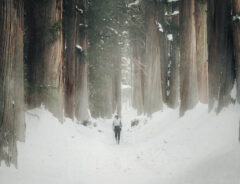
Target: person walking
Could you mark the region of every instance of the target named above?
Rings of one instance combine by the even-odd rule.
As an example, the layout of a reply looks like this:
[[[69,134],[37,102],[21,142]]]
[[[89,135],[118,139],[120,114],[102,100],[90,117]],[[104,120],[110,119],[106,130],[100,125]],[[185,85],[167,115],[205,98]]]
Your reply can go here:
[[[120,117],[117,115],[115,115],[113,121],[113,128],[115,135],[115,139],[118,145],[120,142],[120,136],[122,125]]]

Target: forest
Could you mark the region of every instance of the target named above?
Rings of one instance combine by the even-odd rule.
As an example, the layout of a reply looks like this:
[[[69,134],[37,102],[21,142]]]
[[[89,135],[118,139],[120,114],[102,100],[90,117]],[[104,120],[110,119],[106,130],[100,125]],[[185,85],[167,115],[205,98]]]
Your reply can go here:
[[[166,108],[178,109],[178,118],[184,117],[187,111],[192,110],[198,103],[207,104],[209,113],[219,114],[225,108],[232,104],[240,104],[240,0],[77,0],[0,0],[0,164],[3,160],[7,166],[18,166],[18,142],[26,142],[26,114],[30,110],[44,106],[60,122],[64,124],[66,118],[79,122],[88,122],[92,118],[111,118],[114,113],[123,116],[123,102],[128,102],[136,110],[138,115],[145,114],[148,118],[160,110],[163,114]],[[236,91],[235,97],[231,94],[234,87]]]

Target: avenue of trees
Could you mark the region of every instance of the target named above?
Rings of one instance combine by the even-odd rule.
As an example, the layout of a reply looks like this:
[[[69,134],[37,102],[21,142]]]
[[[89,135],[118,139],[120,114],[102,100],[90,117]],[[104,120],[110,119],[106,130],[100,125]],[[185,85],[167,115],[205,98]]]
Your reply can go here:
[[[180,116],[183,116],[186,111],[193,108],[198,102],[209,104],[209,111],[214,110],[218,113],[224,107],[231,103],[240,103],[240,0],[181,0],[177,1],[167,0],[0,0],[0,163],[3,159],[7,165],[13,164],[17,167],[17,141],[25,141],[25,112],[29,109],[38,107],[42,104],[63,123],[65,117],[81,121],[88,120],[90,115],[94,117],[111,117],[113,113],[121,114],[121,94],[123,58],[128,52],[131,63],[131,80],[126,82],[132,86],[132,106],[137,109],[139,114],[144,113],[150,115],[155,112],[163,109],[164,104],[172,108],[180,107]],[[237,95],[235,100],[230,94],[235,84],[237,89]]]

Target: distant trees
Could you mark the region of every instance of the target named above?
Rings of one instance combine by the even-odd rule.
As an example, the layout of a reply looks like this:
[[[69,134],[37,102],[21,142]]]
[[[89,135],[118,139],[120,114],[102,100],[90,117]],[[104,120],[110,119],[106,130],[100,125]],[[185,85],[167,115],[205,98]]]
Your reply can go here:
[[[237,82],[237,100],[239,101],[239,48],[238,44],[239,13],[239,5],[238,1],[224,1],[220,3],[216,0],[212,1],[200,0],[184,0],[178,1],[150,1],[129,2],[129,14],[135,22],[131,23],[136,26],[129,27],[129,33],[137,33],[142,31],[142,35],[137,37],[133,34],[130,34],[130,40],[134,40],[132,46],[133,68],[133,106],[138,109],[139,113],[150,113],[160,110],[163,102],[170,107],[175,108],[180,104],[180,115],[192,108],[200,101],[200,102],[209,104],[209,110],[212,110],[216,103],[216,112],[220,112],[223,107],[234,101],[231,95],[235,79]],[[147,12],[158,12],[159,16],[154,18],[153,25],[159,29],[157,37],[153,32],[148,37],[148,27],[145,29],[141,28],[144,23],[150,25],[151,19],[142,20],[141,17],[148,14]],[[156,80],[161,82],[160,87],[156,83],[152,89],[146,77],[152,74],[150,84]],[[149,98],[153,98],[158,107],[152,109],[154,105],[148,105]],[[154,44],[156,39],[159,39],[159,45],[153,46],[154,50],[149,52],[149,45]],[[137,53],[139,45],[135,43],[142,43],[141,56]],[[158,66],[151,63],[153,58],[158,58]],[[153,71],[148,71],[150,65],[155,67]],[[160,77],[155,72],[160,69]],[[147,90],[158,95],[148,93]],[[140,77],[140,70],[143,75]],[[154,7],[149,7],[154,3]],[[161,87],[162,92],[158,92]]]
[[[110,117],[115,112],[121,115],[121,64],[124,26],[126,25],[126,10],[124,1],[95,0],[91,0],[89,6],[89,27],[88,31],[89,45],[89,76],[90,98],[90,109],[93,117]]]
[[[170,1],[148,0],[137,1],[131,0],[122,1],[100,0],[0,0],[0,138],[0,163],[3,159],[8,165],[12,163],[17,164],[17,140],[24,141],[25,135],[25,109],[38,107],[42,104],[62,122],[64,116],[79,121],[88,120],[90,111],[93,117],[111,117],[113,113],[121,114],[122,63],[124,52],[131,52],[131,79],[132,89],[132,105],[140,113],[145,113],[149,115],[159,110],[163,110],[164,103],[172,108],[180,107],[180,116],[200,102],[209,104],[209,110],[215,109],[219,113],[222,108],[235,100],[231,93],[236,80],[237,88],[236,102],[240,103],[240,44],[239,30],[240,4],[238,0],[209,1],[203,0],[192,0]]]
[[[133,106],[137,109],[139,113],[144,113],[151,114],[163,108],[163,103],[175,108],[179,102],[179,45],[179,7],[178,2],[169,3],[150,0],[137,3],[129,3],[128,9],[128,13],[130,17],[130,24],[129,29],[132,51],[133,73],[133,96],[132,94],[133,102]],[[173,39],[169,38],[173,36]]]

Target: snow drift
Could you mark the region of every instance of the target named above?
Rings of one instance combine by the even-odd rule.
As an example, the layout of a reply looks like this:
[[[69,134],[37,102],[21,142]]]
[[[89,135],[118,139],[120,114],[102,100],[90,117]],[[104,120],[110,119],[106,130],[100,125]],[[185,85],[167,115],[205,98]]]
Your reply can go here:
[[[168,184],[240,184],[240,150],[238,141],[239,127],[239,119],[240,105],[232,105],[224,109],[218,116],[213,112],[208,114],[206,105],[198,104],[194,110],[188,111],[184,117],[179,118],[178,114],[178,110],[167,109],[163,112],[154,113],[150,118],[143,116],[137,116],[135,111],[126,107],[122,117],[123,126],[121,145],[116,145],[114,141],[111,120],[101,119],[92,119],[90,125],[86,126],[73,122],[69,119],[65,119],[64,124],[59,123],[57,119],[43,107],[26,112],[27,131],[25,143],[18,143],[19,160],[18,169],[6,167],[3,161],[0,170],[0,184],[43,184],[108,184],[112,183],[117,184],[157,184],[161,183]],[[131,120],[138,120],[138,125],[131,127]]]

